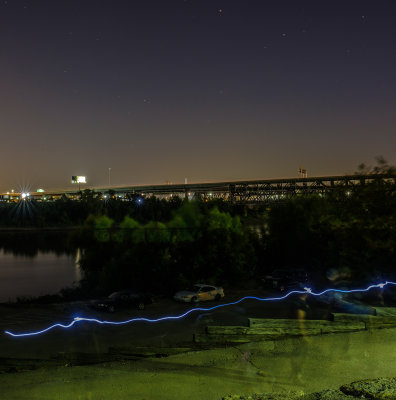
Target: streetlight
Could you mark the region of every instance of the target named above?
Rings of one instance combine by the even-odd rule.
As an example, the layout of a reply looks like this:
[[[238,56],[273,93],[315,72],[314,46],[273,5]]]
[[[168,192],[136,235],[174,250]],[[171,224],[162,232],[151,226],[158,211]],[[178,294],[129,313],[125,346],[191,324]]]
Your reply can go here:
[[[109,184],[109,188],[111,185],[111,169],[109,166],[108,171]]]

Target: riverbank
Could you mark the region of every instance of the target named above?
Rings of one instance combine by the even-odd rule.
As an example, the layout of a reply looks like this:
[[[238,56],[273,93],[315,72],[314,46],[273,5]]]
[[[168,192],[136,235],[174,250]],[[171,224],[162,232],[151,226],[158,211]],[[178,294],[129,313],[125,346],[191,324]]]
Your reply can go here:
[[[1,227],[0,225],[0,233],[3,232],[36,232],[34,231],[41,232],[53,232],[72,231],[76,231],[80,230],[84,228],[83,226],[67,226],[45,227]]]
[[[0,389],[4,398],[11,400],[38,399],[43,400],[100,399],[128,399],[163,400],[186,399],[192,400],[220,399],[230,394],[247,396],[256,393],[276,393],[289,400],[291,393],[301,395],[330,389],[336,390],[342,385],[358,380],[396,375],[396,368],[392,350],[395,345],[394,329],[359,332],[344,334],[332,334],[315,337],[286,339],[274,342],[249,343],[230,347],[181,353],[164,357],[148,357],[137,360],[124,360],[99,363],[94,365],[74,366],[66,361],[64,365],[52,366],[48,365],[35,370],[16,373],[0,374]],[[30,344],[26,341],[19,344],[24,347]]]

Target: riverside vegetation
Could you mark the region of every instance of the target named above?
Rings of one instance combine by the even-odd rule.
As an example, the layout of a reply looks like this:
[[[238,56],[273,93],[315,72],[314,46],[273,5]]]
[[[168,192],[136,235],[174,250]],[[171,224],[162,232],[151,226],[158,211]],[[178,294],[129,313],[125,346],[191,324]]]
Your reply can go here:
[[[81,193],[80,201],[62,199],[52,202],[37,202],[31,201],[0,205],[0,227],[79,227],[67,233],[26,233],[34,240],[17,241],[14,233],[3,233],[0,237],[0,246],[7,250],[31,254],[37,249],[57,249],[59,242],[55,235],[62,235],[63,246],[71,253],[78,247],[82,249],[81,265],[83,277],[77,290],[63,290],[64,297],[77,296],[83,297],[101,295],[126,287],[130,287],[166,294],[197,281],[221,284],[227,287],[248,287],[274,268],[285,267],[302,267],[320,280],[330,268],[348,269],[350,278],[360,280],[390,277],[396,272],[396,178],[384,178],[383,173],[394,173],[394,169],[380,160],[379,166],[367,170],[360,166],[359,173],[371,173],[375,179],[361,186],[347,187],[341,186],[323,195],[299,196],[266,206],[247,207],[216,200],[206,202],[201,200],[189,201],[175,197],[167,201],[153,197],[139,201],[132,195],[127,202],[115,197],[104,201],[98,194],[87,190]]]

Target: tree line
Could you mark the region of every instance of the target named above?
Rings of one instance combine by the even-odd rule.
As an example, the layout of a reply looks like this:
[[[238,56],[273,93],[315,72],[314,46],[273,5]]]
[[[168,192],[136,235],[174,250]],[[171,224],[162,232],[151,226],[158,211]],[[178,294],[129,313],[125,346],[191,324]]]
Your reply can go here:
[[[55,221],[60,218],[63,222],[79,225],[81,229],[71,232],[67,243],[83,248],[81,266],[84,273],[80,286],[81,293],[92,296],[128,287],[168,294],[177,289],[198,281],[235,287],[256,285],[262,276],[277,268],[305,268],[319,283],[330,269],[347,270],[351,279],[364,281],[381,276],[391,278],[396,274],[396,180],[392,178],[384,179],[382,173],[391,169],[385,162],[369,170],[374,179],[364,185],[350,187],[340,186],[323,195],[297,196],[269,206],[247,207],[237,206],[221,201],[188,201],[177,198],[167,201],[154,198],[144,199],[144,203],[112,199],[105,203],[90,195],[78,202],[63,200],[53,203],[36,203],[36,217]],[[0,223],[7,226],[12,208],[1,207]],[[34,223],[31,218],[26,224]]]

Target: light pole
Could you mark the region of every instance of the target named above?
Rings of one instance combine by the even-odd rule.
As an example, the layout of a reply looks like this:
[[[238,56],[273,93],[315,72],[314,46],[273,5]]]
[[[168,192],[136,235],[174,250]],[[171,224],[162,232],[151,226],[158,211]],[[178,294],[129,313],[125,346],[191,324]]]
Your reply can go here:
[[[108,174],[109,184],[109,188],[111,185],[111,169],[109,166],[108,170]]]

